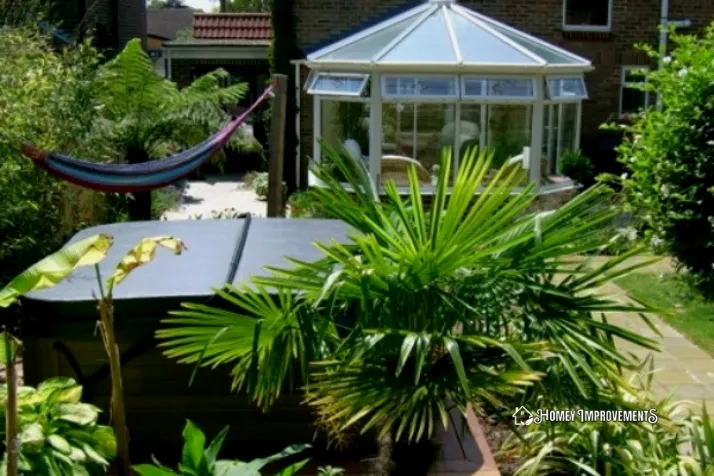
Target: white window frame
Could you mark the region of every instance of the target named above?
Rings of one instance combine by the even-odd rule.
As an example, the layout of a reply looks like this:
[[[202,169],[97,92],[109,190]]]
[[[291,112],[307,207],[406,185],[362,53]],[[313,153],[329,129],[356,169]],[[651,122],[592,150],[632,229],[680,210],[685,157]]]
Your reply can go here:
[[[391,75],[382,75],[382,97],[385,101],[392,102],[454,102],[460,99],[459,83],[458,76],[454,75],[424,74],[399,74]],[[411,95],[387,94],[387,79],[408,79],[412,80],[427,79],[447,79],[453,82],[454,90],[454,95],[437,95],[433,94],[419,95]]]
[[[309,72],[305,82],[303,86],[303,90],[306,92],[309,90],[315,80],[315,77],[318,75],[319,71],[312,69]]]
[[[460,77],[460,89],[461,97],[463,102],[492,103],[508,103],[519,102],[531,104],[537,100],[537,96],[536,77],[524,76],[492,75],[468,75]],[[532,96],[499,96],[489,95],[487,82],[494,79],[507,80],[515,79],[526,80],[530,80],[532,84]],[[484,82],[483,86],[483,90],[486,94],[481,96],[469,95],[466,94],[466,81],[472,81],[475,80],[480,80]]]
[[[640,71],[651,71],[649,66],[630,66],[622,66],[620,85],[619,98],[619,116],[622,117],[632,113],[626,113],[623,111],[624,93],[625,89],[630,88],[634,85],[641,85],[647,82],[645,77],[642,81],[634,82],[628,82],[626,79],[628,72],[639,70]],[[649,108],[649,93],[645,90],[645,95],[643,109]]]
[[[589,97],[587,86],[583,77],[574,75],[568,75],[564,76],[546,76],[546,87],[548,94],[548,100],[554,102],[570,102],[587,100]],[[584,96],[567,96],[563,95],[559,96],[554,96],[551,87],[551,81],[567,80],[571,79],[581,80],[584,90]]]
[[[567,2],[570,0],[563,0],[563,16],[562,27],[564,31],[600,32],[610,32],[612,28],[613,14],[613,0],[604,0],[608,2],[608,20],[607,25],[571,25],[567,23]],[[601,0],[589,0],[592,1],[603,1]]]
[[[369,80],[370,75],[362,73],[352,73],[330,72],[326,72],[322,71],[315,74],[313,78],[308,78],[308,81],[311,81],[307,90],[307,93],[311,95],[331,96],[354,97],[361,97]],[[315,87],[317,81],[323,77],[331,77],[329,76],[351,78],[362,78],[363,80],[358,91],[332,91],[316,90]]]

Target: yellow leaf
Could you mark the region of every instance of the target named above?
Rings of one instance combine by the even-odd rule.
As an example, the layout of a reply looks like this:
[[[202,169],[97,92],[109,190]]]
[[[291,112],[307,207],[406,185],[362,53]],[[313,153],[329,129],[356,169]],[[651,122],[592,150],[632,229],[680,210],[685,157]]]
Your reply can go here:
[[[180,255],[187,248],[181,240],[170,236],[160,236],[142,239],[120,262],[112,276],[108,279],[107,284],[108,293],[110,293],[114,286],[120,283],[135,269],[153,260],[157,247],[161,246],[171,251],[176,255]]]
[[[0,292],[0,308],[8,307],[21,296],[30,292],[48,288],[57,284],[79,267],[94,265],[104,258],[112,244],[112,236],[99,234],[66,246],[52,255],[48,256],[32,266],[16,277],[4,288]]]

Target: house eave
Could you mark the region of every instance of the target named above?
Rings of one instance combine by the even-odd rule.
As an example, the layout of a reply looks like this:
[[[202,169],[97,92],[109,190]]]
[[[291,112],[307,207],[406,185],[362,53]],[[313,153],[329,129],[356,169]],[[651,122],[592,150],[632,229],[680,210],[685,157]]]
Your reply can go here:
[[[165,49],[172,59],[259,59],[268,60],[269,52],[269,45],[224,44],[173,43],[165,44]]]
[[[575,65],[529,65],[507,64],[447,63],[422,63],[418,64],[404,63],[375,63],[359,61],[350,62],[344,61],[323,61],[309,59],[303,63],[312,69],[324,71],[366,72],[409,73],[437,73],[468,74],[472,73],[507,74],[581,74],[594,70],[591,64]]]

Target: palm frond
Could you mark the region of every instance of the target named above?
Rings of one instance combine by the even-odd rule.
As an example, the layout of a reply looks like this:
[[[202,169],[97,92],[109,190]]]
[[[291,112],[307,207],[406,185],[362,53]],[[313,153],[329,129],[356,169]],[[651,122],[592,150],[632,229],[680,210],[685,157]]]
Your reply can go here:
[[[573,260],[572,251],[596,245],[596,230],[614,212],[601,204],[611,192],[600,186],[584,193],[562,208],[548,213],[529,213],[535,197],[531,187],[519,188],[518,170],[507,166],[486,182],[492,155],[485,151],[469,151],[453,181],[451,177],[449,151],[443,152],[440,178],[431,208],[423,201],[415,170],[410,171],[409,195],[404,197],[389,183],[380,197],[365,168],[345,154],[323,143],[322,150],[333,169],[319,167],[314,171],[322,185],[313,192],[327,212],[353,227],[349,243],[316,243],[323,257],[311,263],[292,259],[289,267],[271,268],[272,276],[253,279],[253,286],[223,295],[236,309],[217,320],[214,311],[198,310],[189,321],[169,319],[170,328],[159,332],[169,355],[195,362],[203,352],[207,363],[232,362],[237,385],[268,406],[284,388],[296,385],[291,370],[300,368],[299,385],[305,384],[309,401],[333,428],[374,428],[412,441],[430,435],[447,399],[463,412],[470,405],[503,407],[524,396],[541,398],[544,387],[557,383],[576,401],[607,393],[622,369],[637,365],[616,347],[615,339],[653,349],[653,341],[610,324],[597,316],[609,312],[651,312],[646,306],[623,304],[598,293],[603,284],[619,274],[612,265],[592,270]],[[252,332],[244,326],[232,331],[231,322],[239,319],[261,327]],[[259,289],[277,289],[279,304],[267,306],[270,297]],[[246,312],[248,300],[258,298],[267,305]],[[583,237],[589,237],[586,245],[573,245]],[[335,168],[348,184],[347,189],[334,172]]]

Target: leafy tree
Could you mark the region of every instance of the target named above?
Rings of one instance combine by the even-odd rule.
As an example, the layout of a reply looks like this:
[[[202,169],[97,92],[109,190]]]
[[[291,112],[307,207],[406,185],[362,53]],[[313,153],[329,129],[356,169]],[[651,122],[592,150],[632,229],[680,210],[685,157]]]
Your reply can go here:
[[[38,20],[47,20],[50,13],[49,3],[44,0],[4,0],[0,2],[0,26],[25,27],[35,26]]]
[[[87,222],[102,214],[103,201],[96,195],[86,195],[93,200],[80,202],[77,190],[39,170],[28,160],[21,155],[19,146],[24,142],[46,149],[73,153],[79,150],[82,140],[91,128],[95,114],[87,84],[92,84],[99,56],[86,42],[73,49],[53,50],[50,38],[33,27],[18,28],[5,26],[0,28],[0,49],[3,53],[0,63],[0,204],[0,235],[2,239],[0,250],[0,280],[8,278],[60,245],[79,223],[77,218],[81,214]]]
[[[270,7],[268,0],[227,0],[226,5],[226,12],[268,12]]]
[[[501,170],[491,183],[482,183],[493,157],[469,151],[453,181],[448,153],[442,158],[439,180],[430,211],[424,205],[415,169],[410,172],[410,195],[404,199],[393,184],[386,185],[386,198],[382,201],[366,170],[322,144],[328,158],[350,182],[350,193],[334,176],[318,167],[314,172],[325,186],[313,190],[323,211],[344,221],[355,231],[345,245],[337,242],[316,244],[325,256],[314,262],[291,261],[293,268],[272,268],[272,277],[259,278],[239,289],[229,286],[218,294],[236,307],[232,310],[189,304],[164,322],[170,326],[157,332],[167,355],[183,362],[211,366],[231,363],[236,387],[267,408],[287,389],[305,385],[308,402],[316,408],[322,420],[335,435],[355,427],[411,442],[429,438],[440,424],[446,425],[449,407],[465,412],[470,405],[513,409],[512,402],[531,387],[547,394],[554,385],[586,401],[598,398],[604,378],[619,379],[618,366],[633,368],[635,364],[615,346],[613,337],[651,348],[652,341],[601,320],[599,312],[632,309],[596,292],[605,282],[633,269],[614,270],[629,254],[593,269],[575,265],[572,255],[601,247],[599,225],[618,213],[601,205],[610,192],[601,186],[585,192],[557,211],[538,214],[527,213],[535,198],[530,187],[517,192],[517,171]],[[482,185],[487,191],[473,199]]]
[[[244,83],[222,88],[219,83],[229,75],[222,69],[207,74],[195,80],[189,87],[179,90],[176,84],[156,74],[149,56],[142,48],[138,39],[129,42],[124,50],[114,59],[100,68],[93,89],[93,98],[101,115],[87,137],[87,143],[95,146],[95,158],[138,163],[165,156],[177,150],[195,145],[217,131],[230,118],[223,107],[238,102],[248,89]],[[139,193],[130,204],[130,218],[142,220],[151,218],[151,193]],[[228,145],[235,147],[240,145],[240,131]]]
[[[697,278],[702,287],[710,292],[714,291],[714,70],[714,23],[701,37],[673,34],[672,39],[675,47],[671,55],[661,58],[650,48],[644,47],[652,57],[661,59],[662,69],[647,74],[646,90],[661,94],[662,110],[652,108],[636,118],[628,128],[625,142],[618,148],[619,158],[630,174],[622,181],[628,205],[643,223],[645,234],[653,243],[672,255]]]
[[[176,36],[176,40],[187,40],[193,38],[193,29],[194,28],[191,27],[183,29],[177,31]]]
[[[158,9],[167,8],[188,8],[183,2],[182,0],[149,0],[147,6],[150,8]]]

